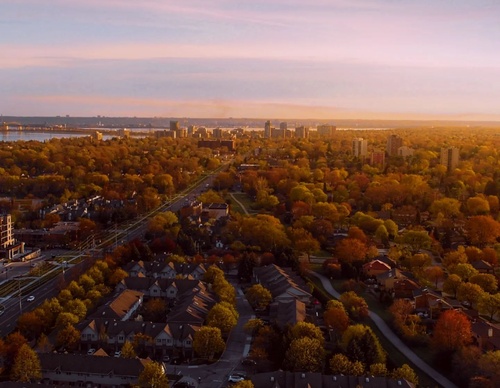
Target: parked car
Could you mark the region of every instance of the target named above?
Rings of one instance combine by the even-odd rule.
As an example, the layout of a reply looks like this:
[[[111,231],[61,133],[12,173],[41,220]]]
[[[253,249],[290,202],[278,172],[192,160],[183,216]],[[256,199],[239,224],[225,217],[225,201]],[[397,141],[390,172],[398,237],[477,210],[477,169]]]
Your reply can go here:
[[[93,355],[95,353],[96,349],[92,348],[88,350],[87,355]]]
[[[244,380],[245,380],[245,376],[241,374],[233,374],[229,376],[228,381],[233,383],[240,382]]]
[[[164,361],[162,362],[168,362],[170,361],[170,357],[168,355],[164,355],[162,360]]]
[[[114,356],[115,357],[121,357],[121,353],[123,352],[120,351],[115,351]]]
[[[30,296],[26,299],[28,303],[29,302],[33,302],[35,300],[35,296],[32,295]]]

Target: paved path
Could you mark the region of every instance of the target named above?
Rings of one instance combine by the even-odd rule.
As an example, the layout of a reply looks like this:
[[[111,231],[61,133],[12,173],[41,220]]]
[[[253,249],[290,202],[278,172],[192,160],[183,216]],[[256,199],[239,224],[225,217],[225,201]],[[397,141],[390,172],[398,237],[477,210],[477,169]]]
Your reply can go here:
[[[232,199],[237,203],[238,203],[241,208],[242,208],[246,215],[249,215],[249,213],[244,205],[235,197],[233,193],[229,193]]]
[[[456,385],[454,384],[441,374],[427,364],[419,357],[405,344],[398,337],[385,322],[385,321],[372,311],[370,311],[369,316],[387,339],[405,355],[411,362],[443,387],[456,388]],[[322,275],[309,270],[309,274],[318,278],[321,282],[326,291],[336,298],[338,299],[340,295],[333,287],[329,279]]]

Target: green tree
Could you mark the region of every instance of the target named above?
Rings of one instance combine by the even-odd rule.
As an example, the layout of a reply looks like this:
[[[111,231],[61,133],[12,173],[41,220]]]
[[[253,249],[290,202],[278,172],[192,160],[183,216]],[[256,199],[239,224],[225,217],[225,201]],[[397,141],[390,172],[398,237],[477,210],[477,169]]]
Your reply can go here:
[[[41,379],[42,375],[40,361],[36,352],[32,349],[27,344],[23,344],[20,348],[14,360],[11,373],[11,380],[21,382],[32,382],[30,381]]]
[[[302,337],[292,341],[285,355],[285,364],[293,371],[318,372],[322,370],[325,353],[324,349],[320,341],[316,339],[307,337]]]
[[[164,368],[161,363],[152,361],[144,365],[143,370],[139,376],[138,381],[140,387],[157,388],[169,388],[169,383]]]
[[[217,354],[221,353],[225,348],[225,344],[220,329],[216,327],[204,326],[195,333],[193,343],[193,348],[196,354],[202,358],[211,359]]]
[[[265,309],[269,304],[272,300],[272,296],[269,290],[264,287],[260,284],[255,284],[248,289],[245,295],[248,301],[253,308],[261,309]]]

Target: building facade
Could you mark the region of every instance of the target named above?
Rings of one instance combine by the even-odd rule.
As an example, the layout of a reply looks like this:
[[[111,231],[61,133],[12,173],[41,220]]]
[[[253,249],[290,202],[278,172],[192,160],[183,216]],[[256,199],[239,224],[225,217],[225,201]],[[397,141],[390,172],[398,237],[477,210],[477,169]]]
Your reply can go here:
[[[450,147],[448,148],[441,148],[440,159],[440,164],[446,166],[448,171],[452,170],[456,168],[459,162],[459,149],[455,147]]]

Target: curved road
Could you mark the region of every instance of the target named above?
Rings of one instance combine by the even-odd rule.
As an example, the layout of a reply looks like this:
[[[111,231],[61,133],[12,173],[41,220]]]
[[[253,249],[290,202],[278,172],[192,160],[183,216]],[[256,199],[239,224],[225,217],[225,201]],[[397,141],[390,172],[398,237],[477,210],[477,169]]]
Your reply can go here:
[[[387,339],[403,353],[411,362],[443,387],[456,388],[456,385],[454,384],[441,374],[431,367],[420,358],[405,344],[399,338],[389,327],[381,317],[369,310],[369,316]],[[309,274],[318,278],[321,282],[326,291],[339,300],[340,295],[333,287],[329,279],[322,275],[309,270]]]

